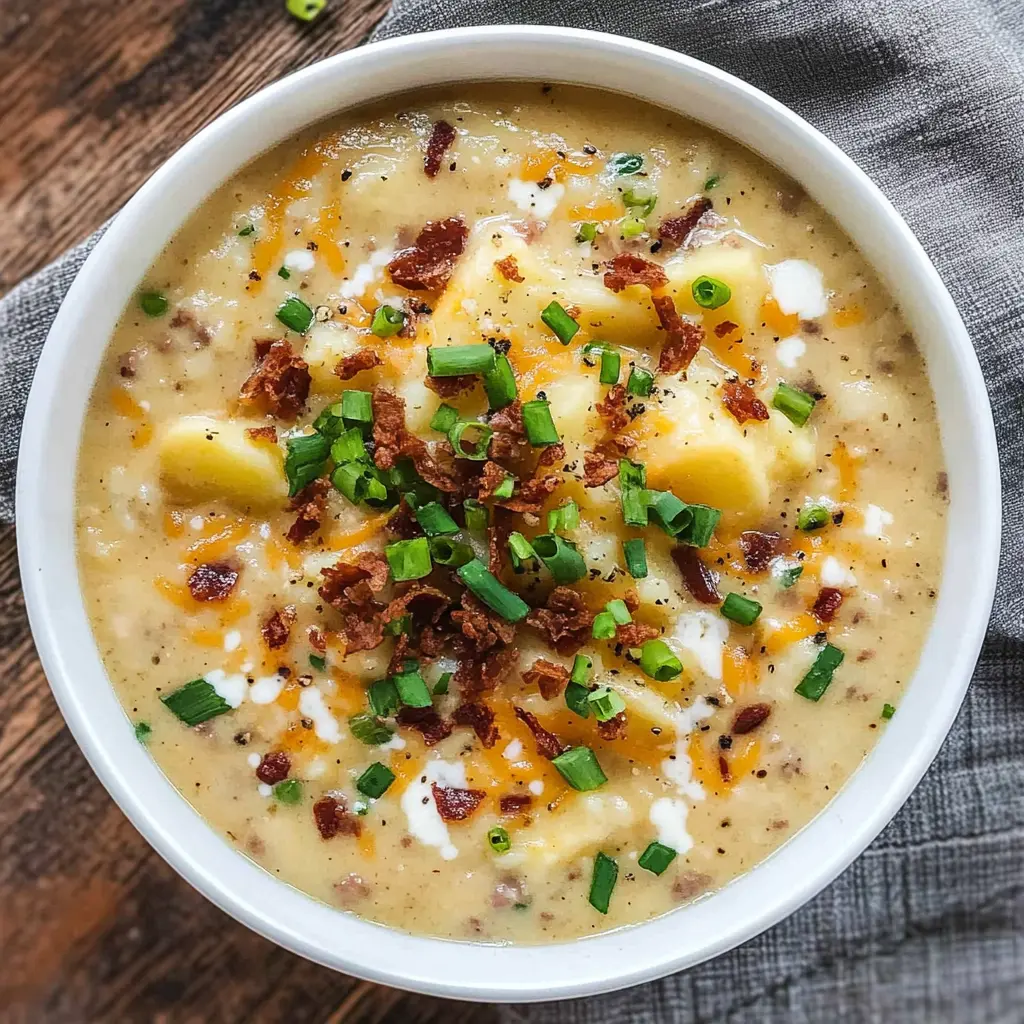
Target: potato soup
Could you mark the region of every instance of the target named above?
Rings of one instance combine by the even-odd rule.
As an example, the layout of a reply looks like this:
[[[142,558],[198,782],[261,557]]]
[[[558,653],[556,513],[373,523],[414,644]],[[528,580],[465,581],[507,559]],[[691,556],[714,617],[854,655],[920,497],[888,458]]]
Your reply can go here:
[[[848,239],[801,190],[743,148],[672,113],[590,90],[536,85],[487,85],[399,98],[316,127],[259,158],[209,198],[170,243],[121,317],[95,388],[81,446],[77,516],[81,576],[97,644],[137,736],[186,799],[240,854],[325,903],[404,930],[466,940],[529,943],[564,940],[647,919],[716,890],[766,857],[818,813],[857,767],[898,709],[932,616],[945,533],[946,485],[934,406],[923,362],[894,302]]]

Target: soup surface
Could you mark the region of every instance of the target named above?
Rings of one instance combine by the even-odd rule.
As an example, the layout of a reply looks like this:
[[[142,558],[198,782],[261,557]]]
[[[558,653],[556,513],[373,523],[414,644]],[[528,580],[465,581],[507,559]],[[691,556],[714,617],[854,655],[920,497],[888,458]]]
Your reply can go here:
[[[798,188],[739,146],[680,117],[618,97],[564,87],[501,85],[410,96],[324,124],[257,160],[207,200],[163,253],[119,323],[94,392],[81,448],[78,515],[81,574],[98,646],[138,737],[184,796],[243,855],[320,900],[398,928],[467,940],[536,942],[570,938],[652,917],[722,886],[769,855],[827,804],[877,739],[914,670],[940,577],[946,486],[933,403],[922,361],[889,295],[848,240]]]

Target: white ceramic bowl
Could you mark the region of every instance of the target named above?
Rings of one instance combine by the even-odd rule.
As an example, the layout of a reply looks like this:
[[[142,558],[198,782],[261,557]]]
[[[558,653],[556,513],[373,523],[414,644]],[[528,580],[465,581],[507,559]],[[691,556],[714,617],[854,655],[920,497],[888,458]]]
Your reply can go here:
[[[322,62],[272,85],[216,120],[167,161],[124,208],[80,271],[52,327],[31,390],[21,444],[17,499],[19,555],[29,615],[42,661],[62,713],[98,776],[133,823],[176,870],[221,908],[263,935],[310,959],[367,979],[438,995],[483,1000],[520,1001],[578,996],[631,985],[697,964],[743,942],[786,916],[828,884],[862,851],[899,809],[936,754],[959,708],[975,664],[993,599],[1000,531],[1000,493],[996,445],[985,386],[966,331],[947,291],[908,227],[865,175],[831,143],[782,105],[727,74],[679,54],[625,39],[578,31],[533,27],[499,27],[426,34],[366,47]],[[77,585],[74,526],[77,445],[90,392],[108,337],[145,271],[196,205],[244,164],[311,122],[384,95],[443,83],[497,78],[576,82],[626,93],[700,119],[738,140],[792,176],[836,219],[888,282],[924,352],[935,392],[950,481],[949,532],[943,583],[919,669],[877,747],[824,812],[765,862],[715,895],[645,924],[571,943],[542,947],[502,947],[413,937],[342,913],[291,889],[240,855],[198,817],[138,743],[105,675]]]

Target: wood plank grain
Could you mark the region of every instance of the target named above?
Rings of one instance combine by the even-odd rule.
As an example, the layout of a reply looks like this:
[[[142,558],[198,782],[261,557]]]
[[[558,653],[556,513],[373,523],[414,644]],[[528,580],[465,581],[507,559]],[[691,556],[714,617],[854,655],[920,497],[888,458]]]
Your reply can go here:
[[[493,1008],[417,997],[338,975],[285,952],[232,921],[183,882],[144,842],[102,789],[65,727],[48,689],[30,637],[20,587],[13,530],[0,531],[0,889],[0,1021],[39,1024],[98,1022],[375,1022],[480,1024],[494,1020]],[[387,0],[332,0],[328,15],[306,27],[285,16],[282,0],[6,0],[0,6],[0,118],[5,134],[0,166],[0,294],[102,223],[174,149],[217,114],[278,76],[359,42],[383,13]]]

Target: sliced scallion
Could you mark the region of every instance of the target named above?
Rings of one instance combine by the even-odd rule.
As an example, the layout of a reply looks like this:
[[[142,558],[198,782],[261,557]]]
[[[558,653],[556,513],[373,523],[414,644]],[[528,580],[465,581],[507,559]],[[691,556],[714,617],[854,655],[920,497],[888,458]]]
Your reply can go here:
[[[623,205],[632,212],[635,217],[644,218],[653,211],[657,202],[657,194],[652,192],[648,193],[643,190],[633,187],[622,193]]]
[[[378,337],[383,338],[394,336],[402,330],[405,324],[406,314],[401,310],[384,303],[375,310],[371,325],[371,333]]]
[[[634,153],[616,153],[611,156],[606,166],[608,170],[617,175],[625,175],[635,173],[641,170],[643,166],[643,155]]]
[[[464,500],[463,504],[466,526],[467,530],[472,534],[479,535],[486,531],[489,519],[488,508],[475,499],[469,498]]]
[[[518,622],[525,618],[530,610],[529,606],[517,595],[505,587],[487,569],[479,559],[474,559],[459,568],[458,573],[460,579],[475,596],[504,619],[510,622]]]
[[[284,280],[289,280],[291,276],[291,273],[286,266],[282,266],[277,270],[277,275]]]
[[[574,500],[570,499],[561,506],[547,512],[547,523],[549,532],[567,532],[577,529],[580,523],[579,508]]]
[[[348,723],[351,734],[360,741],[368,745],[378,745],[388,742],[393,734],[392,730],[375,716],[367,712],[359,712],[349,718]]]
[[[616,625],[614,617],[610,612],[602,611],[595,616],[592,625],[592,634],[593,638],[599,640],[610,639],[614,637],[616,633]]]
[[[432,560],[436,564],[448,567],[459,567],[472,560],[476,556],[473,548],[467,543],[448,536],[436,536],[429,539],[429,548]]]
[[[755,622],[762,612],[762,605],[758,602],[736,593],[729,593],[724,600],[720,608],[722,616],[742,626],[750,626]]]
[[[286,8],[291,15],[304,22],[311,22],[323,11],[327,4],[327,0],[286,0]]]
[[[556,301],[552,301],[541,313],[541,319],[552,331],[564,345],[568,345],[580,328],[579,323],[571,317],[562,305]]]
[[[512,532],[508,538],[508,547],[514,569],[518,572],[528,563],[535,561],[537,556],[530,542],[520,532]]]
[[[384,552],[394,579],[398,581],[421,579],[431,572],[431,557],[427,538],[423,537],[400,541],[387,545]]]
[[[356,425],[362,427],[367,427],[373,424],[372,395],[369,391],[349,390],[342,393],[341,404],[341,415],[346,426]]]
[[[632,616],[625,602],[621,599],[613,599],[606,604],[605,608],[613,617],[617,625],[625,625],[632,622]]]
[[[394,682],[391,678],[384,678],[373,681],[368,688],[367,694],[369,703],[375,715],[383,718],[395,715],[399,707],[399,698],[397,689]]]
[[[789,589],[795,584],[802,574],[803,570],[803,565],[797,565],[784,568],[778,574],[777,578],[780,586],[784,589]]]
[[[276,312],[277,319],[287,327],[300,334],[304,334],[308,329],[314,318],[313,310],[304,302],[296,296],[291,296],[280,305]]]
[[[692,517],[689,527],[677,536],[678,541],[694,546],[702,548],[707,546],[722,515],[720,510],[704,505],[692,504],[688,506]]]
[[[588,746],[573,747],[552,759],[552,763],[573,789],[580,791],[588,791],[598,788],[608,781],[595,754]]]
[[[490,426],[483,422],[475,421],[459,420],[448,432],[448,439],[457,457],[477,461],[487,460],[489,444],[494,432]]]
[[[777,387],[772,400],[773,407],[782,412],[794,425],[803,426],[807,421],[816,404],[815,398],[806,392],[781,381]]]
[[[589,895],[589,903],[602,914],[607,914],[612,893],[616,884],[618,873],[618,866],[616,860],[599,851],[595,859]]]
[[[442,403],[432,417],[429,425],[431,429],[446,434],[459,421],[459,411],[446,403]]]
[[[641,646],[639,662],[641,670],[649,677],[662,682],[668,681],[677,677],[683,670],[682,664],[663,639],[652,639],[647,641]]]
[[[626,706],[621,696],[609,687],[605,686],[588,693],[588,700],[598,721],[609,721],[625,710]]]
[[[146,743],[152,732],[152,728],[148,722],[144,721],[138,721],[134,727],[134,733],[137,740],[141,743]]]
[[[729,285],[719,279],[703,275],[692,281],[691,292],[695,302],[704,309],[716,309],[727,303],[730,299],[732,294]]]
[[[287,452],[284,464],[285,473],[289,484],[289,497],[293,497],[324,472],[331,445],[329,439],[318,433],[292,437],[287,440]]]
[[[169,307],[169,303],[166,297],[163,293],[155,291],[148,291],[140,294],[138,299],[140,307],[146,316],[153,318],[159,317],[165,314]]]
[[[634,579],[646,578],[648,574],[648,567],[644,538],[634,538],[623,542],[623,549],[627,570]]]
[[[493,498],[501,500],[508,499],[512,497],[514,490],[515,482],[515,478],[512,474],[507,474],[502,482],[493,490]]]
[[[278,783],[273,786],[273,796],[279,802],[285,805],[296,805],[302,800],[302,785],[301,781],[294,779],[287,779]]]
[[[638,865],[644,869],[660,876],[668,867],[678,854],[676,850],[657,841],[652,841],[638,860]]]
[[[495,350],[487,343],[464,344],[441,347],[432,346],[427,349],[427,370],[429,375],[438,377],[488,374],[494,371],[496,363]]]
[[[795,689],[796,693],[812,701],[818,701],[832,683],[834,673],[844,659],[844,653],[832,644],[826,643],[817,656],[812,666]]]
[[[239,237],[246,237],[253,234],[255,231],[254,225],[250,223],[246,225],[237,232]]]
[[[896,709],[892,704],[884,703],[881,713],[881,718],[884,720],[889,720],[894,716]]]
[[[378,799],[384,794],[394,781],[397,776],[386,766],[380,762],[374,762],[360,775],[355,784],[357,790],[371,799]]]
[[[580,685],[584,685],[593,666],[593,660],[587,656],[578,654],[574,658],[573,664],[570,675],[570,681]]]
[[[527,438],[532,447],[545,446],[559,443],[560,439],[552,418],[550,410],[550,404],[547,400],[537,399],[525,403],[522,407],[522,421]]]
[[[441,674],[433,686],[432,691],[433,695],[443,695],[449,693],[449,686],[453,673],[449,671]]]
[[[430,502],[416,509],[415,516],[428,538],[443,535],[455,534],[459,532],[459,526],[444,507],[439,502]]]
[[[566,686],[564,694],[567,707],[576,714],[583,718],[587,718],[590,713],[589,695],[590,691],[587,686],[570,681]]]
[[[647,224],[645,219],[636,216],[632,214],[628,214],[619,221],[619,225],[621,236],[625,239],[634,238],[644,233],[647,229]]]
[[[641,367],[633,366],[627,380],[626,389],[628,393],[636,396],[645,397],[649,396],[652,392],[654,381],[654,375],[649,371]]]
[[[831,513],[827,507],[820,505],[809,505],[801,508],[797,517],[797,528],[803,531],[813,531],[825,527],[831,519]]]
[[[193,726],[230,711],[231,707],[216,691],[212,685],[202,677],[191,681],[166,696],[161,697],[161,702],[188,726]]]
[[[494,853],[501,854],[507,852],[511,847],[511,841],[507,830],[500,826],[496,826],[487,831],[487,842],[489,847]]]
[[[483,374],[483,383],[490,409],[494,411],[505,407],[513,402],[517,396],[517,387],[514,373],[510,362],[506,355],[497,355],[494,369]]]
[[[317,654],[309,654],[308,660],[311,667],[321,672],[326,669],[326,659],[324,656]]]
[[[627,525],[644,527],[648,526],[648,506],[646,500],[646,471],[643,464],[634,463],[627,459],[621,459],[619,463],[619,480],[623,520]]]
[[[576,238],[577,243],[591,243],[596,240],[598,232],[598,225],[593,222],[585,222],[580,225],[577,231]]]
[[[417,669],[395,674],[391,678],[395,685],[398,696],[402,704],[411,707],[429,707],[432,703],[431,694],[422,676]]]
[[[599,382],[605,385],[614,385],[618,383],[621,370],[621,357],[619,352],[611,348],[606,348],[601,355]]]
[[[570,584],[584,577],[587,572],[586,563],[574,544],[555,534],[546,534],[534,537],[533,548],[558,584]]]
[[[343,464],[351,462],[366,462],[370,459],[365,446],[362,431],[356,426],[345,431],[332,443],[330,453],[332,458],[336,464]]]

